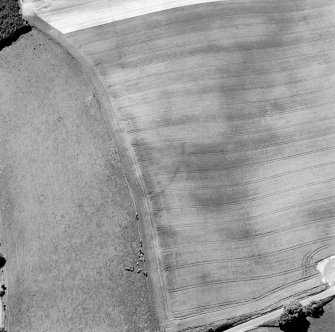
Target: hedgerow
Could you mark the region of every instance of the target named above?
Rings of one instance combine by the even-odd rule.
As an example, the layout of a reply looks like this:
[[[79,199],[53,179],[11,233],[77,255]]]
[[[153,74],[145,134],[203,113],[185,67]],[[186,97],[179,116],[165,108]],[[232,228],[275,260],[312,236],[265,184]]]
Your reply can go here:
[[[0,0],[0,51],[4,47],[9,45],[16,40],[22,34],[27,32],[31,30],[30,26],[26,20],[22,18],[20,7],[18,0]]]

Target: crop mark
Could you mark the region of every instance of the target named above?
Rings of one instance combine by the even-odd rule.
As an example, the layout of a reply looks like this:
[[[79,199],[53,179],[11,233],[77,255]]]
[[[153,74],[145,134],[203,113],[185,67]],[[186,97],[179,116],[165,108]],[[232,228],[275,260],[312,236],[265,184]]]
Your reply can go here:
[[[275,230],[262,233],[248,234],[248,237],[245,237],[241,236],[240,238],[234,239],[229,239],[230,244],[231,243],[238,242],[244,242],[248,240],[252,240],[256,238],[260,238],[283,232],[285,232],[294,229],[298,229],[307,225],[311,225],[315,223],[315,221],[324,222],[328,222],[334,218],[332,217],[333,218],[328,218],[316,220],[312,222],[305,222],[304,224],[294,225],[286,227],[285,227]],[[205,246],[213,244],[223,243],[227,242],[226,238],[225,240],[210,241],[204,242],[194,242],[192,243],[175,246],[166,247],[162,247],[162,250],[175,250],[183,248],[201,246]],[[248,226],[251,223],[247,223]]]
[[[223,280],[217,280],[209,282],[204,282],[187,286],[174,288],[169,288],[165,287],[165,288],[169,293],[173,293],[195,288],[206,287],[211,286],[216,284],[233,283],[237,283],[247,281],[263,280],[265,279],[274,278],[297,272],[301,270],[301,266],[275,273],[266,275],[262,275],[253,277],[249,276],[244,278],[235,278]]]
[[[204,207],[204,206],[208,207],[212,207],[228,205],[237,205],[242,204],[248,202],[253,202],[285,193],[291,192],[299,189],[327,183],[335,181],[335,178],[327,178],[329,179],[307,183],[302,185],[274,192],[270,194],[262,195],[256,196],[258,197],[246,198],[241,200],[224,202],[221,200],[217,199],[217,202],[214,203],[206,202],[208,204],[198,205],[190,205],[192,206],[185,205],[181,208],[191,208]],[[177,206],[175,207],[163,207],[159,209],[152,210],[156,212],[167,210],[178,209],[181,207]],[[242,196],[238,197],[239,199],[244,197],[248,197],[251,195]],[[213,198],[208,198],[209,202],[213,200]],[[207,201],[206,197],[204,200]],[[158,195],[154,197],[161,196]],[[153,194],[150,195],[153,196]]]
[[[167,124],[161,124],[157,126],[153,127],[148,127],[140,129],[131,129],[126,132],[128,133],[132,133],[130,134],[149,131],[165,128],[181,127],[187,124],[197,123],[199,121],[196,119],[187,119],[187,121],[177,122],[172,122]],[[303,122],[299,124],[289,125],[284,128],[278,129],[278,132],[284,131],[288,129],[297,128],[307,127],[311,125],[315,125],[322,122],[326,121],[330,121],[335,119],[335,117],[330,116],[322,118],[312,121]],[[263,130],[258,130],[254,131],[244,131],[243,133],[227,134],[227,136],[233,136],[237,137],[242,136],[248,136],[267,133],[267,131]],[[216,123],[226,123],[226,120],[222,121],[223,120],[216,120]],[[164,123],[163,120],[162,123]]]
[[[181,269],[197,266],[204,265],[208,265],[226,262],[245,260],[254,259],[252,258],[258,257],[260,258],[264,256],[270,256],[279,253],[284,253],[293,250],[301,248],[317,243],[330,240],[334,241],[335,237],[335,234],[334,236],[330,236],[310,241],[297,245],[289,247],[279,250],[277,250],[269,252],[265,252],[261,253],[256,256],[247,256],[235,257],[230,259],[210,260],[198,261],[198,262],[180,265],[175,265],[163,268],[162,272],[167,273],[165,272]]]
[[[280,290],[282,290],[289,287],[310,279],[312,279],[318,274],[315,274],[315,275],[301,279],[297,279],[291,282],[285,282],[285,285],[276,287],[262,295],[255,297],[249,300],[239,301],[220,302],[220,303],[209,305],[198,306],[192,309],[185,310],[177,312],[174,312],[174,317],[179,319],[198,315],[200,313],[194,313],[195,308],[196,309],[201,309],[202,314],[205,310],[209,311],[208,310],[214,311],[213,308],[218,308],[222,307],[231,308],[240,306],[242,304],[252,303],[259,300],[263,299]],[[184,314],[188,312],[191,312],[191,314]],[[216,309],[217,311],[222,309]],[[227,304],[231,304],[232,305],[227,305]],[[192,314],[193,311],[193,316]]]
[[[270,164],[277,161],[287,160],[311,154],[316,153],[333,150],[335,149],[335,146],[330,146],[319,149],[317,149],[302,153],[295,154],[283,157],[275,158],[263,162],[251,163],[243,165],[226,167],[218,168],[206,169],[202,169],[191,171],[188,170],[187,173],[201,173],[211,171],[215,171],[231,169],[235,169],[244,168],[249,166],[264,165]],[[176,170],[172,172],[152,172],[151,175],[157,175],[155,176],[164,175],[169,175],[173,174],[175,175],[179,173],[183,174],[187,171],[178,172],[180,171]]]
[[[290,100],[294,97],[300,97],[313,94],[320,93],[327,91],[333,91],[335,87],[331,85],[331,87],[315,90],[310,91],[281,97],[271,98],[266,99],[250,100],[243,102],[236,101],[235,103],[231,104],[223,104],[223,106],[252,105],[259,103],[264,103],[272,101],[286,100]],[[205,95],[209,93],[214,94],[212,93],[218,94],[218,98],[224,91],[216,89],[212,87],[210,90],[191,92],[187,93],[187,97],[182,97],[176,94],[170,100],[178,101],[183,100],[183,98],[187,99],[193,96]],[[123,106],[132,107],[137,107],[141,105],[149,105],[155,103],[157,99],[153,99],[155,100],[143,102],[137,101],[133,104],[126,104]],[[160,102],[165,101],[167,100],[161,100],[160,98]],[[232,92],[231,90],[226,92]],[[185,93],[182,94],[185,95]]]
[[[313,200],[302,203],[292,205],[284,208],[278,209],[273,210],[269,212],[261,214],[248,217],[248,220],[251,220],[256,219],[261,217],[270,216],[280,212],[287,211],[289,210],[297,207],[308,206],[313,203],[318,202],[323,202],[328,200],[335,199],[335,196],[331,196],[327,197],[320,199]],[[235,223],[240,220],[242,221],[245,219],[237,219],[233,220],[226,221],[224,222]],[[163,251],[174,250],[171,248],[162,248]]]
[[[284,109],[280,111],[274,112],[271,114],[267,114],[267,118],[273,118],[282,116],[287,114],[291,114],[300,113],[300,112],[305,113],[309,110],[317,108],[319,109],[325,106],[329,106],[329,102],[323,103],[310,106],[310,105],[303,107],[299,108],[295,108],[287,110]],[[263,117],[265,115],[258,113],[252,113],[244,115],[243,114],[243,118],[237,118],[236,114],[230,118],[227,114],[226,116],[227,120],[231,122],[243,122],[253,120],[257,120]],[[129,116],[123,119],[124,121],[129,120],[135,120],[139,118],[144,118],[148,116],[157,116],[157,114],[161,114],[157,110],[153,113],[138,114],[135,116]],[[174,114],[179,115],[183,115],[186,111],[190,112],[190,108],[180,108],[176,113],[176,108],[173,109]],[[219,108],[211,108],[211,111],[216,112],[221,111],[221,107]],[[141,146],[141,144],[132,143],[132,146]],[[191,108],[196,109],[197,105]],[[204,106],[197,108],[203,109]],[[151,144],[158,142],[152,141]],[[167,111],[164,108],[163,112]],[[325,90],[321,90],[322,93]]]

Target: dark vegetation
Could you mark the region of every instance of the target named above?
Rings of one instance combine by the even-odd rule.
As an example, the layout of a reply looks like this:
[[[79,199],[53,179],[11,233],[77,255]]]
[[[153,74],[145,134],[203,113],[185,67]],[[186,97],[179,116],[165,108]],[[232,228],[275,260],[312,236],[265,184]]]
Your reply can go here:
[[[305,332],[308,330],[310,323],[306,317],[319,318],[323,315],[324,311],[323,307],[324,303],[323,301],[313,301],[304,307],[302,304],[297,301],[293,301],[284,306],[284,310],[279,319],[279,326],[282,331],[287,332]]]
[[[309,303],[305,308],[306,315],[313,318],[320,318],[324,313],[323,305],[321,301],[313,301]]]
[[[3,268],[5,266],[6,262],[6,258],[0,253],[0,268]]]
[[[3,284],[2,283],[0,290],[0,297],[3,297],[6,293],[6,289],[7,289],[5,285]]]
[[[18,0],[0,0],[0,50],[5,47],[10,45],[17,40],[19,36],[31,30],[31,28],[26,20],[22,18],[20,6]]]
[[[298,301],[294,301],[284,306],[284,310],[280,317],[279,322],[279,326],[282,331],[287,332],[306,332],[308,329],[310,324],[307,318],[306,311],[302,305]]]

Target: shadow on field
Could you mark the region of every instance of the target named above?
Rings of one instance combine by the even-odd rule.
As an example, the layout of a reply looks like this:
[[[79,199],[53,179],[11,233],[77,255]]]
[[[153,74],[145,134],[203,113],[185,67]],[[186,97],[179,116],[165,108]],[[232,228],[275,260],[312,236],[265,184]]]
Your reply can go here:
[[[29,32],[32,30],[31,26],[27,25],[26,25],[17,30],[10,36],[2,40],[0,40],[0,51],[6,47],[7,47],[11,45],[15,42],[17,41],[20,36]]]

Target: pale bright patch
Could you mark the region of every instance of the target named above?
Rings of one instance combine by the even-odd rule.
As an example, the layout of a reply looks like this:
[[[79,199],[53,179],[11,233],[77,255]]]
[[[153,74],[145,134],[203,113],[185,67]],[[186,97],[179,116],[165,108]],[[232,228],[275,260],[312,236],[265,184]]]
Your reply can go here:
[[[21,2],[22,14],[24,17],[28,17],[33,15],[34,13],[34,7],[32,3],[28,2]]]
[[[317,269],[320,273],[322,277],[322,282],[327,283],[328,283],[329,286],[335,285],[335,256],[331,256],[331,257],[319,262],[317,266]]]
[[[86,0],[82,1],[72,0],[55,0],[57,1],[44,0],[38,1],[28,0],[24,2],[24,7],[29,3],[31,4],[38,15],[49,24],[63,33],[67,33],[104,24],[142,15],[178,7],[204,3],[213,2],[217,2],[212,0],[125,0]],[[26,8],[30,10],[32,8]]]

